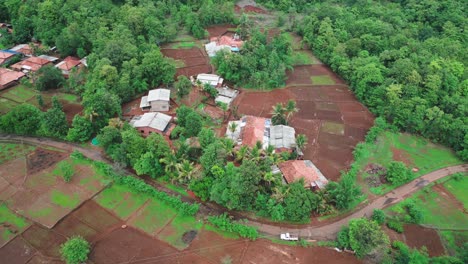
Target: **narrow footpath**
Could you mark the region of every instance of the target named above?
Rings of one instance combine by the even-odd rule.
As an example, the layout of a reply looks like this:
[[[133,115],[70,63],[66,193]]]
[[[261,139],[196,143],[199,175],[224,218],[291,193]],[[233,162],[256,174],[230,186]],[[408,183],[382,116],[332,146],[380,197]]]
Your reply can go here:
[[[460,172],[468,172],[468,163],[462,165],[452,166],[437,170],[424,175],[372,201],[367,205],[344,217],[328,224],[319,226],[315,225],[294,225],[288,224],[287,227],[276,224],[263,223],[254,219],[249,219],[248,225],[257,227],[260,232],[267,236],[278,236],[282,233],[288,232],[301,237],[314,240],[334,240],[341,227],[346,224],[353,218],[367,217],[371,215],[374,209],[383,209],[391,205],[399,202],[427,185],[444,177]],[[78,151],[88,158],[95,160],[111,163],[102,152],[91,148],[86,148],[79,145],[68,142],[54,140],[46,138],[39,138],[22,136],[6,135],[0,135],[0,142],[19,143],[24,143],[38,146],[43,145],[69,151]],[[200,211],[204,213],[212,212],[217,213],[227,212],[227,209],[221,207],[211,203],[202,203]],[[146,181],[156,188],[174,195],[179,195],[172,191],[156,183]],[[188,197],[182,197],[183,200],[189,202],[195,202],[195,199]],[[240,212],[229,212],[236,216],[241,216]]]

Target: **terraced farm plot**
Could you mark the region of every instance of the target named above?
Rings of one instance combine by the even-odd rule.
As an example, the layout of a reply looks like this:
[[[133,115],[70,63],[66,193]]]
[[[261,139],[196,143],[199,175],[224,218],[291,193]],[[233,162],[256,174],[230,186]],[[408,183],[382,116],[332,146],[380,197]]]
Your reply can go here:
[[[158,201],[152,198],[139,212],[134,215],[130,221],[130,225],[135,227],[149,234],[155,235],[158,233],[176,216],[177,212],[173,209]]]
[[[27,228],[31,224],[27,220],[22,217],[17,215],[13,212],[3,203],[0,206],[0,248],[4,245]]]
[[[23,157],[30,153],[36,149],[36,147],[29,145],[23,144],[1,143],[0,144],[0,165],[8,161],[19,157]]]
[[[178,215],[158,234],[158,238],[163,241],[165,241],[172,245],[181,250],[189,246],[191,241],[187,243],[183,239],[184,234],[187,232],[193,231],[197,232],[203,225],[203,221],[197,221],[197,219],[191,216],[184,216]]]
[[[17,86],[7,89],[4,91],[0,92],[0,97],[6,98],[18,103],[23,103],[33,98],[38,94],[39,94],[36,90],[27,87],[23,85],[17,85]]]
[[[335,81],[328,75],[319,75],[317,76],[313,76],[311,77],[312,85],[334,85],[335,83]]]

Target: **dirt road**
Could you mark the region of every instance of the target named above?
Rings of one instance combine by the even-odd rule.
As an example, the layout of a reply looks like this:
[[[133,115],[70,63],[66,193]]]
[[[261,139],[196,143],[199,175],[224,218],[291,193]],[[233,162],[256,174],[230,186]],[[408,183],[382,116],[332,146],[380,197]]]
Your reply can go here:
[[[336,237],[336,233],[340,230],[341,226],[346,225],[351,219],[356,218],[370,216],[374,209],[383,209],[404,199],[416,191],[433,182],[450,175],[459,172],[468,172],[468,164],[462,165],[448,167],[426,174],[396,189],[391,192],[372,201],[367,205],[348,215],[329,224],[319,226],[315,225],[287,225],[287,227],[271,224],[267,224],[251,219],[250,218],[249,225],[258,227],[259,231],[266,236],[277,236],[281,233],[288,232],[306,238],[317,240],[334,240]],[[95,149],[83,147],[69,142],[56,141],[51,139],[8,135],[0,135],[0,142],[10,142],[49,146],[70,151],[80,151],[85,156],[91,159],[107,162],[110,162],[101,151]],[[226,211],[217,206],[209,203],[205,203],[201,211],[217,212],[222,211]],[[154,186],[161,190],[173,193],[166,188],[159,186]],[[184,201],[195,201],[188,197],[183,197]],[[237,211],[233,215],[240,215]]]

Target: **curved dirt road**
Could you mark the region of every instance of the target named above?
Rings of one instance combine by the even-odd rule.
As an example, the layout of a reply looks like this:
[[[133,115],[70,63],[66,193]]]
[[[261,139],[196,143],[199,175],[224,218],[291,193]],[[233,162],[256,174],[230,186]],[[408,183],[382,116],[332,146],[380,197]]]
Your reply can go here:
[[[249,225],[257,227],[261,233],[269,236],[273,236],[277,237],[280,233],[289,232],[300,237],[318,240],[334,240],[341,227],[347,224],[351,219],[363,217],[371,215],[374,209],[383,209],[402,200],[418,190],[429,184],[442,178],[458,172],[468,172],[468,164],[459,165],[443,168],[424,175],[374,200],[364,207],[354,212],[343,218],[339,219],[332,223],[320,226],[302,225],[283,227],[275,225],[262,223],[254,220],[248,221]],[[63,142],[45,138],[38,138],[21,136],[5,135],[0,135],[0,142],[5,142],[26,143],[36,145],[44,145],[70,151],[79,151],[85,156],[91,159],[107,162],[110,162],[100,151],[84,147],[68,142]]]

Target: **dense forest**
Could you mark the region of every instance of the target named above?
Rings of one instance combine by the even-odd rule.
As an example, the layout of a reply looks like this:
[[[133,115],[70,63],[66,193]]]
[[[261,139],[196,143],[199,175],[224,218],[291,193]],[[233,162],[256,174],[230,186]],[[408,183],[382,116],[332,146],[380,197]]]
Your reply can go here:
[[[296,24],[294,30],[304,37],[304,43],[311,47],[315,54],[348,82],[359,100],[366,104],[375,115],[384,117],[390,122],[405,131],[418,134],[451,147],[465,160],[468,160],[468,82],[467,78],[468,40],[466,8],[466,1],[403,0],[387,1],[339,1],[265,0],[259,2],[286,12],[300,11],[307,15]]]

